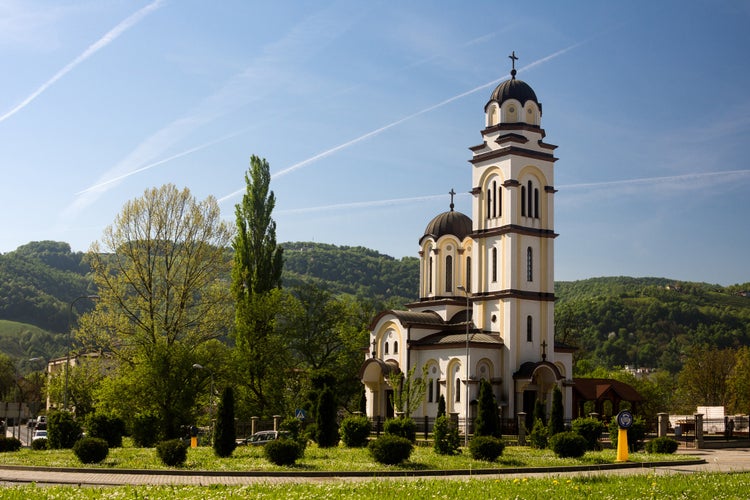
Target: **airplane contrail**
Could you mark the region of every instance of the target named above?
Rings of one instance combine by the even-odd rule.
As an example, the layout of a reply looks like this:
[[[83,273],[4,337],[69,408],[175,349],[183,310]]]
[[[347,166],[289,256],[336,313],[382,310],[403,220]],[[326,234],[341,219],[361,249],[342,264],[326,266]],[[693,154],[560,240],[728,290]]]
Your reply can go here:
[[[503,77],[489,82],[444,100],[393,122],[361,135],[353,139],[308,158],[277,172],[271,175],[272,179],[280,177],[351,146],[399,125],[414,118],[439,108],[467,96],[497,84],[507,77]],[[586,42],[579,42],[529,64],[518,70],[519,72],[527,70],[561,55],[581,45]],[[245,188],[235,191],[218,199],[219,204],[244,192]]]
[[[164,0],[155,0],[155,1],[139,10],[120,23],[98,40],[87,48],[86,50],[60,70],[41,86],[12,109],[0,116],[0,123],[4,121],[23,109],[56,82],[80,64],[97,52],[112,42],[129,29],[136,25],[144,18],[153,11],[159,8]]]

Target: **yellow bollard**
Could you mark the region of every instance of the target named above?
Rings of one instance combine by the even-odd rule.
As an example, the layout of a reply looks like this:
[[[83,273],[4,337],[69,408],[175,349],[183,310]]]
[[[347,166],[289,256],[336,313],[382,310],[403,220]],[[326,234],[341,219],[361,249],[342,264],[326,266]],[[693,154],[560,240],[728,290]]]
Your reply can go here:
[[[618,438],[617,451],[616,462],[628,462],[628,448],[627,429],[623,428],[618,428]]]
[[[197,448],[197,443],[198,439],[197,436],[192,436],[191,439],[191,448]]]

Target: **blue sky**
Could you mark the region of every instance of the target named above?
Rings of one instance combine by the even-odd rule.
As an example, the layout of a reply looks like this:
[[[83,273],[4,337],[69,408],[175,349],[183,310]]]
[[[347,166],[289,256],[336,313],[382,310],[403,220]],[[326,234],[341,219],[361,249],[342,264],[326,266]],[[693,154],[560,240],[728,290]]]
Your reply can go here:
[[[750,3],[746,1],[612,2],[171,1],[98,0],[53,2],[0,0],[0,187],[4,208],[0,213],[0,253],[37,239],[67,241],[76,250],[87,250],[128,200],[142,195],[145,189],[170,183],[189,188],[197,198],[216,196],[228,221],[232,221],[252,153],[267,159],[272,168],[278,241],[306,241],[368,247],[395,257],[417,256],[419,238],[432,217],[448,209],[450,189],[457,190],[456,209],[470,215],[470,146],[480,143],[484,107],[494,86],[508,77],[511,50],[518,55],[519,78],[531,84],[543,106],[542,125],[556,150],[556,280],[572,280],[598,276],[655,276],[723,284],[750,282],[750,200],[750,168],[745,151],[750,139]]]

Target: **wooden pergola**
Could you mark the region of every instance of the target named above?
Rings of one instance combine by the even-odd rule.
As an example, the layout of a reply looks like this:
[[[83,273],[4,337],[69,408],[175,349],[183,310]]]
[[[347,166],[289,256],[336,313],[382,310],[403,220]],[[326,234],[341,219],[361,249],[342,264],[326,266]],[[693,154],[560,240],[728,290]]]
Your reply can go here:
[[[623,401],[630,403],[630,409],[633,413],[637,413],[637,405],[645,399],[630,385],[613,379],[589,378],[574,378],[572,390],[573,407],[572,418],[586,417],[584,406],[587,402],[594,402],[594,412],[604,418],[604,405],[606,401],[611,402],[613,415],[617,414],[620,410],[620,406]]]

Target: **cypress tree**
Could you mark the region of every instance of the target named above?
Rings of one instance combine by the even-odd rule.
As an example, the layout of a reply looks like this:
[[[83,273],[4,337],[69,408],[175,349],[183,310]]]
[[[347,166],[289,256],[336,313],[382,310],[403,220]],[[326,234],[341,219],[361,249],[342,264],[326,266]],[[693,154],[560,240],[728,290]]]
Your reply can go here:
[[[215,454],[219,457],[230,457],[236,446],[236,435],[234,421],[234,397],[232,387],[227,387],[223,390],[221,399],[218,406],[217,418],[214,430],[213,441],[213,447]]]
[[[475,436],[488,436],[499,437],[501,436],[499,419],[495,397],[490,384],[485,378],[480,381],[478,401],[477,416],[475,424]]]
[[[445,398],[443,394],[441,394],[439,399],[438,402],[437,417],[444,416],[446,416],[446,403]]]
[[[337,418],[337,410],[335,397],[333,392],[329,386],[325,386],[319,397],[315,415],[317,424],[316,439],[319,447],[324,448],[333,447],[337,445],[339,441],[339,436]]]
[[[552,404],[548,426],[548,433],[550,437],[560,432],[564,432],[564,421],[563,412],[562,393],[559,387],[556,384],[553,389],[553,393]]]

